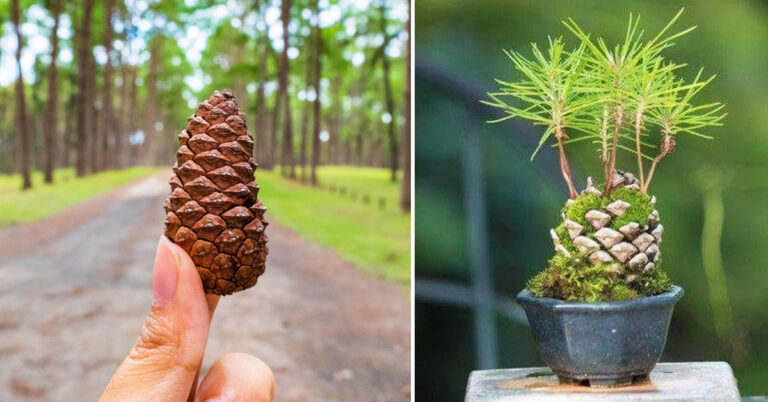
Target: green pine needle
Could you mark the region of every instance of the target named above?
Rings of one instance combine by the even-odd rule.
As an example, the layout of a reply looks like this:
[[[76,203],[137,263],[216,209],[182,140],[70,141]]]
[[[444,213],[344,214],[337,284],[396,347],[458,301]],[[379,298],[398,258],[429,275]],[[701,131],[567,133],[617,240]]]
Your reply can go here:
[[[562,22],[577,40],[577,46],[567,49],[563,38],[548,38],[546,50],[532,42],[530,58],[512,49],[504,51],[521,77],[518,81],[497,79],[498,91],[491,92],[483,103],[501,110],[505,115],[490,121],[495,123],[514,118],[521,118],[546,127],[531,158],[554,136],[557,127],[568,133],[564,145],[591,139],[599,151],[609,143],[615,132],[619,133],[618,150],[636,155],[636,134],[640,137],[640,154],[645,159],[652,160],[659,150],[657,145],[663,136],[683,133],[706,139],[713,138],[700,132],[707,127],[720,126],[726,115],[720,102],[695,104],[693,99],[714,80],[715,74],[705,79],[701,68],[691,82],[686,82],[676,74],[688,65],[670,62],[661,53],[697,27],[693,26],[677,31],[673,30],[674,25],[682,17],[682,9],[656,35],[646,40],[640,25],[640,18],[630,14],[623,41],[612,46],[603,38],[594,38],[570,18]],[[624,115],[620,126],[616,131],[615,114],[619,111]],[[642,122],[639,133],[635,132],[635,120],[638,110]]]

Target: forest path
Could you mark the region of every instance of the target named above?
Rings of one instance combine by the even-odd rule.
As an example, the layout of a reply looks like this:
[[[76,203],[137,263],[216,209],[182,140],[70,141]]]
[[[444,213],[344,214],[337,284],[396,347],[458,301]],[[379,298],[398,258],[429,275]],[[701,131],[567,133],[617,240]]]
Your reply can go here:
[[[123,187],[40,221],[0,229],[0,400],[30,400],[41,401],[96,400],[112,375],[137,338],[152,299],[151,285],[153,253],[162,230],[162,203],[168,191],[165,172]],[[254,289],[221,299],[214,318],[203,369],[207,370],[218,355],[235,351],[250,353],[269,363],[276,375],[276,401],[401,401],[410,400],[410,308],[407,295],[398,283],[386,282],[365,273],[330,250],[301,238],[298,234],[273,222],[268,229],[270,253],[266,272]]]

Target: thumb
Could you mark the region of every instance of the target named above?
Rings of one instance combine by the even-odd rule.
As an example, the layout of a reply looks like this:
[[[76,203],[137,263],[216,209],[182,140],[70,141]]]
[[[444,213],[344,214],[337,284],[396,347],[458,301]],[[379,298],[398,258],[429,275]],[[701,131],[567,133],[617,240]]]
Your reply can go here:
[[[202,361],[209,330],[209,309],[199,275],[191,259],[181,248],[169,241],[163,236],[159,242],[154,264],[153,287],[154,300],[137,342],[128,356],[122,363],[106,388],[101,400],[146,400],[185,401],[195,380],[196,373]]]

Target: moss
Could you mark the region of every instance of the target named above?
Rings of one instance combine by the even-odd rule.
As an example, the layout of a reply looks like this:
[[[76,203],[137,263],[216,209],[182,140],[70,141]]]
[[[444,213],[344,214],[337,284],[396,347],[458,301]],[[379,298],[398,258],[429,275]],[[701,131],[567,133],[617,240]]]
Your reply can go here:
[[[555,231],[560,240],[561,244],[570,252],[573,254],[578,252],[573,244],[571,239],[565,226],[564,223],[562,223],[556,227]]]
[[[654,271],[650,273],[646,273],[642,274],[637,282],[637,288],[642,290],[645,295],[653,295],[662,293],[668,291],[672,286],[672,281],[666,273],[660,269],[662,264],[662,260],[659,260],[656,264]]]
[[[594,232],[594,228],[586,221],[585,216],[588,211],[593,209],[602,210],[611,203],[617,200],[622,200],[630,204],[630,206],[622,217],[614,218],[611,223],[612,228],[617,229],[625,225],[630,222],[637,222],[642,225],[647,224],[648,216],[653,210],[651,203],[651,197],[638,190],[625,188],[623,187],[613,191],[609,197],[590,194],[581,194],[575,199],[569,207],[563,207],[562,212],[567,218],[576,222],[585,227],[587,235],[592,232]]]
[[[570,259],[560,255],[556,255],[549,262],[549,267],[532,278],[528,283],[528,287],[536,296],[553,298],[571,301],[584,301],[591,302],[613,300],[625,300],[639,297],[638,293],[623,283],[617,274],[606,264],[600,264],[592,266],[580,259]]]
[[[608,198],[591,194],[582,194],[573,200],[572,204],[568,207],[564,207],[562,211],[566,216],[569,219],[576,222],[585,227],[588,232],[594,230],[590,224],[585,220],[585,215],[589,210],[596,209],[601,209],[608,204],[604,201]]]
[[[613,219],[610,226],[617,229],[625,225],[630,222],[637,222],[642,225],[647,224],[649,216],[653,210],[651,203],[651,197],[639,190],[623,188],[619,188],[611,193],[610,198],[612,202],[620,199],[630,204],[624,215]]]
[[[608,300],[618,301],[635,299],[641,296],[640,294],[629,286],[623,283],[616,283],[611,291],[611,298]]]
[[[547,268],[530,279],[526,287],[537,296],[570,301],[580,301],[591,302],[629,300],[658,294],[667,291],[671,286],[671,282],[667,275],[659,269],[647,274],[643,274],[636,280],[631,283],[626,283],[624,275],[620,275],[608,264],[591,265],[582,259],[576,258],[568,258],[558,254],[551,259]]]

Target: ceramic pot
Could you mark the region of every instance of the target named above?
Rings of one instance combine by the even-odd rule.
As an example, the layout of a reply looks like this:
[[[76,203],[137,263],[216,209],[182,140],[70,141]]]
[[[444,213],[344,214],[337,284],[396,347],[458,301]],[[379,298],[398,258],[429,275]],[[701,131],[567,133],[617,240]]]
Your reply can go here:
[[[666,341],[668,329],[675,304],[683,295],[683,289],[675,285],[667,293],[626,301],[585,303],[535,297],[529,290],[522,290],[516,298],[525,311],[543,362],[553,370],[562,383],[578,383],[595,387],[623,386],[646,378],[661,356]]]

